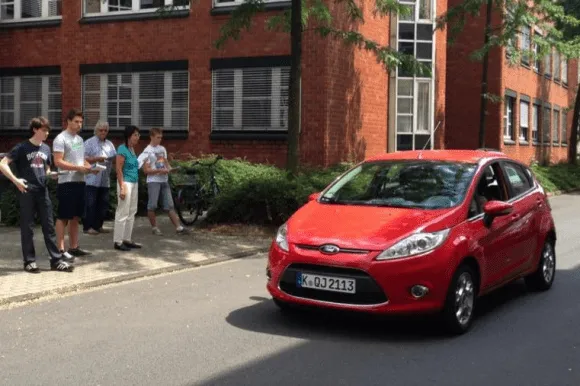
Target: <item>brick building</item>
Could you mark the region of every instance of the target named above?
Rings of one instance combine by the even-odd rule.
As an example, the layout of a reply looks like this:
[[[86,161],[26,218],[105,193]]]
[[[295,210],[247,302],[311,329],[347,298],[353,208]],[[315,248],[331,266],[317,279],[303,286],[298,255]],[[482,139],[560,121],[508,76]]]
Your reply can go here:
[[[285,32],[265,32],[265,20],[288,6],[290,1],[269,0],[266,11],[255,19],[252,32],[243,32],[240,41],[231,41],[220,51],[213,46],[221,27],[240,0],[218,0],[195,2],[189,9],[182,0],[0,0],[0,119],[1,153],[26,135],[25,125],[32,116],[47,115],[56,128],[65,123],[63,118],[69,108],[81,107],[85,113],[84,135],[89,136],[97,120],[109,121],[113,142],[120,143],[119,133],[126,124],[135,124],[144,130],[156,126],[165,128],[166,147],[174,156],[216,154],[284,165],[286,157],[286,147],[290,38]],[[432,34],[435,16],[446,11],[449,0],[401,0],[414,10],[411,16],[403,18],[378,18],[373,15],[375,0],[361,0],[365,23],[354,26],[346,20],[344,9],[332,2],[330,6],[337,26],[356,28],[368,38],[411,53],[434,69],[431,77],[415,77],[396,72],[386,73],[373,54],[331,39],[321,39],[308,30],[304,35],[301,111],[301,157],[303,163],[328,165],[344,160],[354,160],[388,151],[408,149],[477,146],[469,140],[477,137],[479,70],[456,55],[462,46],[447,47],[445,30]],[[494,68],[495,90],[516,99],[509,99],[511,131],[515,144],[501,141],[502,111],[498,106],[490,115],[487,146],[498,147],[526,159],[538,148],[530,141],[526,146],[518,139],[520,120],[516,116],[525,95],[533,107],[537,99],[562,109],[575,83],[570,82],[569,89],[551,80],[547,97],[535,91],[534,72],[526,69],[506,69],[499,53],[492,61]],[[564,157],[563,147],[551,143],[546,148],[554,160]],[[161,19],[156,11],[162,5],[175,5],[177,10]],[[482,35],[477,25],[471,24],[474,36]],[[461,78],[453,76],[461,69]],[[577,77],[570,70],[569,79]],[[147,144],[145,135],[140,147]]]
[[[501,97],[502,103],[488,102],[488,117],[486,127],[486,147],[500,149],[507,154],[528,163],[534,160],[556,163],[567,160],[573,105],[579,78],[579,66],[576,60],[567,61],[555,50],[544,58],[522,57],[520,62],[515,65],[510,65],[508,54],[505,49],[497,49],[490,53],[488,92]],[[485,9],[480,16],[467,21],[465,29],[455,44],[448,46],[447,81],[448,92],[446,100],[447,112],[445,148],[473,148],[478,146],[482,64],[468,59],[471,53],[482,46],[485,21]],[[523,49],[536,51],[536,47],[532,40],[533,34],[542,34],[541,30],[533,25],[519,32],[516,44]],[[500,14],[493,14],[492,25],[498,25],[502,22]],[[459,4],[461,0],[449,0],[449,7]]]

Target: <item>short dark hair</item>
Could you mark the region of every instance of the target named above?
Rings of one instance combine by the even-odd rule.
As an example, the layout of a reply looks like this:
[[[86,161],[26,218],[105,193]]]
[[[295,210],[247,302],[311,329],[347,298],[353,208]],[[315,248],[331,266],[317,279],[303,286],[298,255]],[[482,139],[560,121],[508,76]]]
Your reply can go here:
[[[38,117],[32,118],[29,124],[29,128],[31,136],[32,135],[34,135],[36,129],[37,130],[43,128],[41,127],[46,127],[50,131],[50,127],[48,119],[42,116]]]
[[[127,147],[128,147],[128,142],[129,138],[133,135],[134,132],[139,132],[139,128],[137,126],[133,125],[127,125],[129,126],[125,126],[124,133],[124,142]]]
[[[73,109],[75,108],[71,109],[70,109],[67,115],[67,120],[69,120],[71,121],[77,116],[84,118],[83,112],[81,110]]]

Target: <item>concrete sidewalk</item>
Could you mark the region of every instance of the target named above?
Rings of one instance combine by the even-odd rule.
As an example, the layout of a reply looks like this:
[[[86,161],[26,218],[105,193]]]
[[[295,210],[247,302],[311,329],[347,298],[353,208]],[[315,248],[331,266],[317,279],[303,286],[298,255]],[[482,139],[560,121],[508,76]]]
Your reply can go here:
[[[94,236],[82,234],[81,228],[80,245],[83,249],[93,252],[91,256],[76,258],[74,273],[51,272],[48,257],[40,227],[35,230],[35,244],[38,265],[42,269],[42,274],[31,274],[23,271],[19,228],[0,227],[0,306],[12,303],[31,300],[50,295],[75,291],[81,289],[139,278],[146,276],[248,256],[267,251],[272,239],[263,235],[255,236],[230,236],[191,227],[191,235],[177,235],[166,216],[158,216],[158,223],[165,235],[157,236],[152,234],[147,219],[142,217],[136,219],[133,240],[143,244],[143,248],[127,252],[113,250],[113,232]],[[112,230],[113,224],[109,222],[104,226]],[[65,243],[68,248],[68,235]]]

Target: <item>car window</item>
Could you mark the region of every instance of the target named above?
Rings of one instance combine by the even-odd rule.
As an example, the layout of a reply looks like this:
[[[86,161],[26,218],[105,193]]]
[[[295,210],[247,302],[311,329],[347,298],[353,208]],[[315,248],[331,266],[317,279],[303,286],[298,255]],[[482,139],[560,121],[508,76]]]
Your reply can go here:
[[[516,197],[523,194],[532,189],[533,185],[521,166],[513,163],[506,162],[504,164],[504,168],[508,182],[512,189],[512,193],[510,198]]]
[[[333,184],[321,197],[320,202],[332,204],[345,204],[411,208],[436,209],[451,208],[462,202],[476,170],[476,165],[458,162],[412,161],[381,161],[364,163],[351,170]]]
[[[477,180],[475,189],[468,213],[468,218],[474,217],[482,213],[486,203],[490,201],[506,201],[507,199],[506,191],[502,176],[501,175],[501,170],[498,163],[496,162],[485,167]]]

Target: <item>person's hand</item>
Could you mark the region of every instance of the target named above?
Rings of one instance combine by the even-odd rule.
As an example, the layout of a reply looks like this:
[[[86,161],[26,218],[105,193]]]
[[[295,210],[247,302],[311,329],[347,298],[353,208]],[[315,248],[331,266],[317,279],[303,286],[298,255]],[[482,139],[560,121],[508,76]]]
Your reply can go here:
[[[121,187],[120,191],[119,196],[121,200],[124,200],[126,196],[126,190],[125,185],[124,183]]]
[[[101,157],[97,157],[97,162],[105,162],[107,159],[107,157],[103,156],[99,156]]]
[[[26,180],[22,179],[16,179],[16,181],[14,183],[20,192],[25,193],[27,192],[27,185]]]
[[[92,172],[92,168],[91,166],[81,165],[83,166],[79,166],[77,170],[82,173],[86,174]]]
[[[49,176],[54,180],[57,180],[58,178],[58,173],[56,172],[50,172]]]

